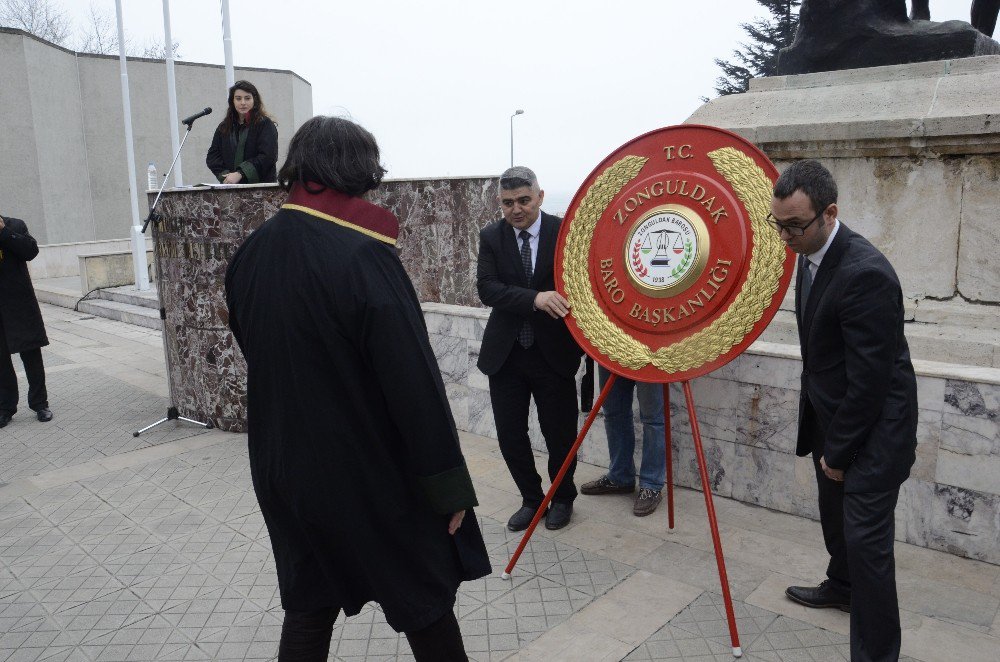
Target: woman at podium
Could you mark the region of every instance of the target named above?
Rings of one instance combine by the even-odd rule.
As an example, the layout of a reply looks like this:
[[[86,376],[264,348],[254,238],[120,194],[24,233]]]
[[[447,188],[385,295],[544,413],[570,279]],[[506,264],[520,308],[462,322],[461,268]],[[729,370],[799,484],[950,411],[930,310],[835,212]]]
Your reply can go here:
[[[206,158],[206,164],[220,182],[224,184],[241,184],[272,183],[277,181],[276,165],[278,146],[278,135],[276,126],[265,110],[263,101],[256,87],[248,81],[242,80],[237,82],[229,89],[227,114],[216,130]]]

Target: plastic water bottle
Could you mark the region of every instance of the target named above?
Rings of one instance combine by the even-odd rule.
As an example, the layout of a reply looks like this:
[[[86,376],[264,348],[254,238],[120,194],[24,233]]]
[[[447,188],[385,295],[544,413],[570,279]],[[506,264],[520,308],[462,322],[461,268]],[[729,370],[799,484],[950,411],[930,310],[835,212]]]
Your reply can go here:
[[[159,186],[158,182],[157,171],[155,166],[153,162],[149,162],[147,170],[147,178],[148,190],[158,190]]]

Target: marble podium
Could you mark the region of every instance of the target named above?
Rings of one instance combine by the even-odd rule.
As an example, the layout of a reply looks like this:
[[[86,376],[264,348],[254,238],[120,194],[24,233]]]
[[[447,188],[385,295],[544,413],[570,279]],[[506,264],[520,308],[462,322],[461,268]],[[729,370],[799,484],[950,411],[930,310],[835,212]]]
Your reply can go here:
[[[246,237],[270,217],[284,201],[286,195],[276,185],[251,185],[228,188],[198,187],[165,191],[158,208],[163,219],[153,232],[158,290],[164,329],[171,402],[182,416],[205,422],[227,431],[246,431],[245,364],[228,326],[228,314],[224,297],[224,278],[229,259]],[[430,180],[388,180],[368,198],[394,212],[400,221],[399,252],[421,300],[463,305],[478,305],[475,289],[475,256],[480,228],[497,216],[495,177],[468,177]]]

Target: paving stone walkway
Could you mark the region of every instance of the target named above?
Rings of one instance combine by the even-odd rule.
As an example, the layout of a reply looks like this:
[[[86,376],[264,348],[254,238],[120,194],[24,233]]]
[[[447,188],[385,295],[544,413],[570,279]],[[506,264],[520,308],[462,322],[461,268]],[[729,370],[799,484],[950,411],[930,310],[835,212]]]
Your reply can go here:
[[[168,404],[159,333],[43,306],[52,346],[45,350],[53,422],[41,425],[24,409],[0,433],[0,660],[274,660],[282,616],[267,532],[252,492],[244,437],[171,422],[135,439],[131,432],[162,416]],[[497,577],[520,539],[501,524],[518,501],[493,440],[463,434],[463,443],[482,503],[479,516],[496,575],[461,586],[456,607],[469,655],[473,660],[733,660],[700,493],[678,490],[678,528],[668,533],[664,518],[632,518],[626,498],[579,499],[573,524],[560,532],[537,532],[508,582]],[[818,571],[819,563],[803,559],[821,546],[818,524],[720,499],[718,503],[745,660],[849,660],[846,614],[810,612],[784,600],[780,592],[799,573]],[[918,660],[996,660],[1000,574],[995,567],[903,545],[900,565],[901,587],[923,572],[935,576],[935,603],[904,606],[904,652]],[[330,656],[332,660],[412,660],[406,640],[390,629],[376,605],[368,605],[357,616],[337,620]],[[744,530],[778,530],[777,538],[750,539]],[[580,465],[581,481],[600,474],[600,468]],[[952,600],[974,607],[949,609]]]

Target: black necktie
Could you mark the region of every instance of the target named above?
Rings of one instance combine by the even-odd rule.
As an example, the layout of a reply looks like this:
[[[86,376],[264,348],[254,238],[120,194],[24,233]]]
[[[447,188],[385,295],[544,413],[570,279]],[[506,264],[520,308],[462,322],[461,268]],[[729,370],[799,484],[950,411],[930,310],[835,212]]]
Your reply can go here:
[[[800,263],[799,267],[802,274],[802,278],[801,282],[802,290],[800,298],[800,316],[804,319],[805,312],[811,289],[813,279],[809,261],[804,254],[800,258]]]
[[[526,279],[530,283],[533,274],[532,263],[532,256],[530,243],[531,235],[525,229],[518,234],[521,241],[520,255]],[[522,347],[526,349],[530,347],[533,343],[533,330],[529,321],[526,320],[522,326],[518,333],[518,340]]]

